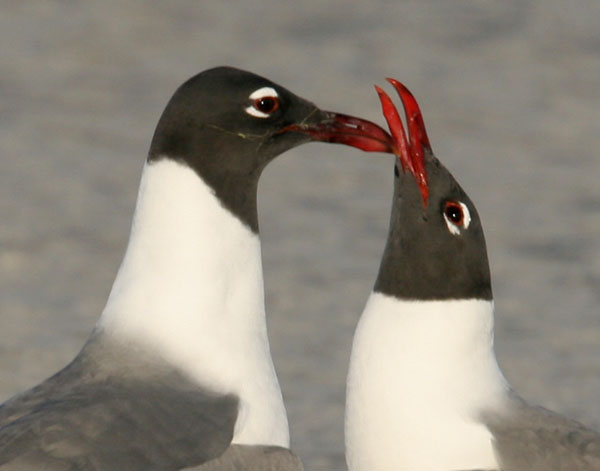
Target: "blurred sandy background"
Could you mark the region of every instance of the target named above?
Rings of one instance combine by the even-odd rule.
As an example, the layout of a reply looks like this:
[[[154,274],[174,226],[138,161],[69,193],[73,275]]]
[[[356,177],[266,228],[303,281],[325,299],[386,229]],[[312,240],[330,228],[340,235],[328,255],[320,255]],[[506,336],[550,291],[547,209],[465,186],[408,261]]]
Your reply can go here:
[[[435,152],[460,180],[478,206],[486,230],[496,297],[498,358],[508,378],[524,396],[600,429],[600,27],[600,3],[594,0],[496,1],[268,1],[223,2],[106,0],[95,2],[6,1],[0,7],[0,400],[36,383],[63,366],[77,352],[101,312],[126,244],[140,172],[157,119],[175,88],[191,75],[212,66],[229,64],[257,72],[326,108],[382,122],[373,85],[392,75],[407,84],[420,101]],[[269,326],[273,354],[289,412],[293,444],[308,469],[344,470],[343,447],[344,382],[354,327],[373,283],[386,235],[392,184],[392,157],[321,144],[311,144],[287,153],[268,168],[260,186],[260,212]]]

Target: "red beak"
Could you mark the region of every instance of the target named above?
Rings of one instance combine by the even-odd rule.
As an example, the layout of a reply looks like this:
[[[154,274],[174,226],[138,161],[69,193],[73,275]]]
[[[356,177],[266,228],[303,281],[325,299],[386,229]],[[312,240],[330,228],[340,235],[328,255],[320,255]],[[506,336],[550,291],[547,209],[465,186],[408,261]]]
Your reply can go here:
[[[358,148],[364,151],[371,152],[376,152],[393,153],[394,146],[394,142],[392,138],[386,131],[376,124],[366,120],[347,115],[331,112],[322,112],[328,117],[319,123],[294,124],[282,129],[282,132],[293,131],[308,134],[313,140],[318,141],[343,144]]]
[[[381,102],[384,115],[393,137],[393,151],[400,161],[403,171],[409,170],[415,178],[419,186],[424,208],[427,204],[429,191],[425,163],[425,151],[431,153],[431,146],[426,132],[423,118],[418,103],[410,91],[401,83],[395,79],[387,78],[388,82],[392,84],[398,93],[404,107],[408,133],[408,138],[397,109],[387,94],[380,87],[375,86]]]

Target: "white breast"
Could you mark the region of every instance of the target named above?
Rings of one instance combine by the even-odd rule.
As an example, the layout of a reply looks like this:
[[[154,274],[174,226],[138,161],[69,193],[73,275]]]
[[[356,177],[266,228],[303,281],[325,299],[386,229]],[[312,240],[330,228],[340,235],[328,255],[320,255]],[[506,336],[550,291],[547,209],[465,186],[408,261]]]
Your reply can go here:
[[[493,349],[493,302],[479,300],[431,301],[404,301],[378,293],[372,293],[355,333],[347,387],[346,428],[346,454],[349,467],[351,471],[412,470],[498,469],[491,443],[491,435],[478,420],[478,413],[484,408],[501,408],[507,385],[497,365]]]
[[[144,166],[129,245],[98,326],[108,334],[127,342],[134,342],[159,354],[175,366],[180,368],[201,384],[217,392],[237,394],[241,399],[242,406],[234,437],[235,443],[256,443],[289,446],[289,434],[286,415],[270,352],[266,329],[260,243],[258,236],[222,205],[213,192],[193,170],[170,159],[163,159]]]

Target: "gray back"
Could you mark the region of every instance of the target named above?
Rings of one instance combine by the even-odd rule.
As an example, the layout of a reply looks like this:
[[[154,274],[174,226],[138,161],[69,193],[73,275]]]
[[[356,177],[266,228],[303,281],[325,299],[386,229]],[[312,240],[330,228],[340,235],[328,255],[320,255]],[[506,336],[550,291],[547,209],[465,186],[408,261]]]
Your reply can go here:
[[[93,339],[70,365],[33,389],[15,397],[0,407],[0,470],[33,469],[64,470],[175,470],[205,462],[220,455],[230,445],[238,409],[238,399],[232,396],[216,395],[202,389],[179,373],[168,369],[148,356],[138,355]]]
[[[484,420],[494,437],[494,446],[502,471],[600,471],[600,435],[577,422],[566,418],[541,407],[531,406],[513,393],[509,400],[509,414],[500,414],[494,413],[484,414]]]
[[[249,470],[272,471],[303,471],[303,466],[300,460],[291,450],[279,447],[267,446],[231,445],[220,457],[200,466],[186,469],[185,471],[245,471]]]

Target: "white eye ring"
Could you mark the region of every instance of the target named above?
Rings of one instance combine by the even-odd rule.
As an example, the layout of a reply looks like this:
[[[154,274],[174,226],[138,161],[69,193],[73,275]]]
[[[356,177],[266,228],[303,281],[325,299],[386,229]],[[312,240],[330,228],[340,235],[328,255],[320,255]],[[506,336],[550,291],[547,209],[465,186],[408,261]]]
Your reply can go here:
[[[249,99],[256,103],[257,100],[264,98],[269,97],[277,99],[279,96],[275,89],[271,87],[263,87],[256,90],[249,95]],[[270,114],[261,111],[256,108],[254,104],[245,108],[245,112],[252,116],[260,118],[266,118],[270,117]]]
[[[451,234],[456,235],[460,235],[460,229],[468,229],[471,221],[470,213],[468,207],[463,203],[459,201],[448,201],[444,207],[443,216],[447,226]],[[449,205],[459,206],[462,212],[462,221],[458,223],[450,220],[446,214],[446,210]]]

